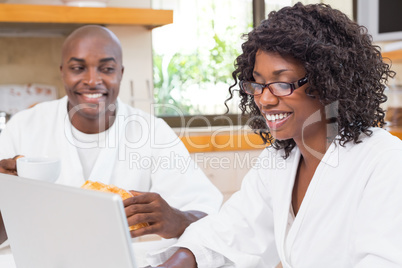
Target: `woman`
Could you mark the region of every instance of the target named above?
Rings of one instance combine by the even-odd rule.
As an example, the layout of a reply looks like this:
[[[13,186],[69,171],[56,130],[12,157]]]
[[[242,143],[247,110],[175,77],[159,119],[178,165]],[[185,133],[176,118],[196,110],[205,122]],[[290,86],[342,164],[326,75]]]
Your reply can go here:
[[[219,267],[223,265],[239,267],[275,267],[280,261],[284,267],[337,267],[402,267],[402,142],[381,128],[384,124],[384,111],[379,105],[385,102],[384,83],[395,74],[383,61],[378,48],[371,44],[371,38],[363,27],[357,25],[340,12],[322,4],[305,6],[299,3],[269,14],[268,19],[247,35],[247,41],[242,45],[243,52],[236,60],[236,69],[233,74],[236,83],[231,88],[232,92],[239,80],[242,112],[250,115],[250,126],[257,131],[269,146],[261,155],[259,163],[248,173],[243,182],[241,190],[233,195],[225,204],[218,215],[208,217],[190,226],[183,235],[176,247],[158,256],[167,259],[179,246],[178,250],[162,267]],[[265,163],[275,163],[268,167]]]

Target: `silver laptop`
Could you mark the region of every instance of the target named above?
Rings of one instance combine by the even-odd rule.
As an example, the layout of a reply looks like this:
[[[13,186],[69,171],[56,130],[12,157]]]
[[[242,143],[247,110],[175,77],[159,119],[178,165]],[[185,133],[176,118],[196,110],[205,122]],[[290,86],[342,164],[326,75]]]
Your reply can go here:
[[[123,206],[120,195],[99,192],[44,182],[8,175],[0,174],[0,208],[17,268],[113,268],[136,268],[130,236]]]

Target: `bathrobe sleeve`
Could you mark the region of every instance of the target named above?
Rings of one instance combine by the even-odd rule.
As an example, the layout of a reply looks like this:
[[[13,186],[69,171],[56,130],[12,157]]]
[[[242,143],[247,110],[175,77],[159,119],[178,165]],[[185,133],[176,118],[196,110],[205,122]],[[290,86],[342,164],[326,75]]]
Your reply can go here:
[[[279,259],[275,244],[273,214],[269,190],[264,180],[260,176],[259,171],[255,169],[251,169],[244,179],[242,185],[241,190],[233,195],[223,206],[219,214],[211,215],[196,222],[189,226],[176,245],[172,248],[153,259],[153,265],[159,264],[165,260],[179,247],[189,248],[194,253],[199,268],[212,268],[227,265],[231,267],[274,267],[279,263]]]
[[[372,170],[371,174],[363,190],[360,204],[358,210],[355,228],[356,239],[352,245],[355,257],[353,267],[360,268],[391,267],[402,267],[402,197],[400,194],[402,191],[402,168],[400,168],[402,156],[402,150],[391,150],[381,154],[373,155],[373,162],[366,166]]]
[[[19,130],[17,115],[13,117],[12,117],[8,123],[7,122],[7,127],[1,132],[0,137],[0,160],[2,159],[11,158],[18,154],[17,153],[18,140],[20,140],[20,130]]]
[[[155,166],[151,169],[155,171],[151,174],[152,182],[150,191],[159,193],[171,206],[184,211],[195,210],[205,212],[206,214],[217,213],[222,203],[223,197],[221,193],[208,178],[202,170],[192,159],[187,149],[171,128],[161,119],[157,119],[155,123],[155,140],[152,151]],[[164,166],[165,160],[169,159],[169,166]]]

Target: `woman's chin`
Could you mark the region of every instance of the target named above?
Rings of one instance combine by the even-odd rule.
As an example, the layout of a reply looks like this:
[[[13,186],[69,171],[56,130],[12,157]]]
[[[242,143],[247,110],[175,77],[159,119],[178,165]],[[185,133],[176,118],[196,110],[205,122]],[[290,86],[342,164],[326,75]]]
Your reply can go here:
[[[282,131],[278,130],[273,130],[269,129],[270,134],[275,140],[279,140],[279,141],[283,140],[287,140],[293,138],[289,135],[288,135]]]

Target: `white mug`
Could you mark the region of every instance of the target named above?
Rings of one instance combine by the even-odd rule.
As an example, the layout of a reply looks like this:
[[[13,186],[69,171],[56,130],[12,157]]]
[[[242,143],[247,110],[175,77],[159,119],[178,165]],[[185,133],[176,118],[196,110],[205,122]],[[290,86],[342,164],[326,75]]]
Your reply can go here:
[[[58,178],[60,174],[61,168],[61,162],[59,158],[37,157],[23,157],[16,160],[18,176],[33,179],[51,182],[55,182]]]

